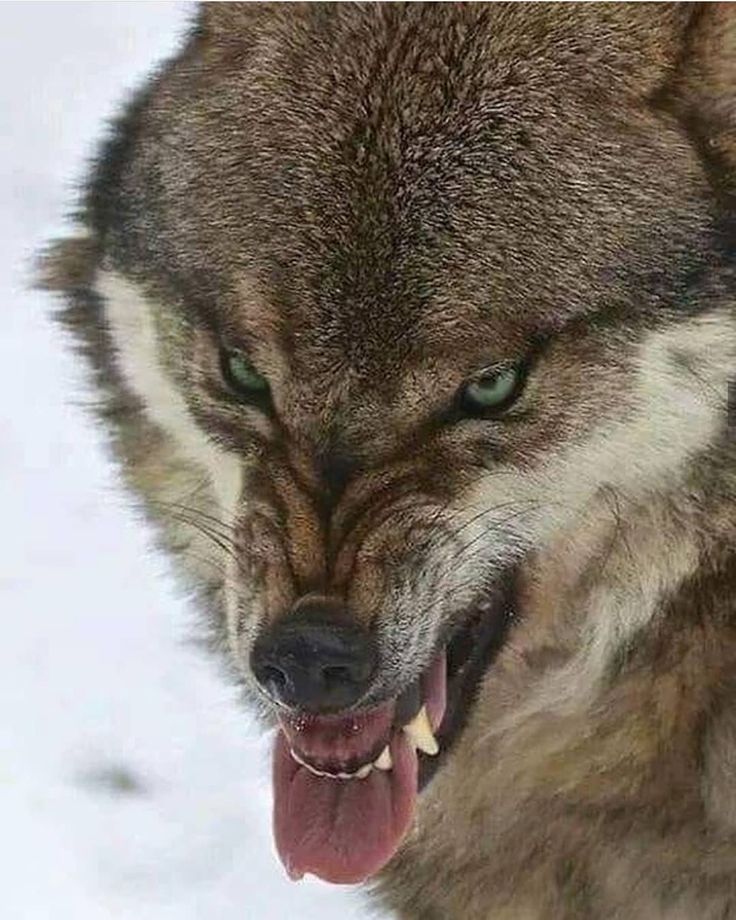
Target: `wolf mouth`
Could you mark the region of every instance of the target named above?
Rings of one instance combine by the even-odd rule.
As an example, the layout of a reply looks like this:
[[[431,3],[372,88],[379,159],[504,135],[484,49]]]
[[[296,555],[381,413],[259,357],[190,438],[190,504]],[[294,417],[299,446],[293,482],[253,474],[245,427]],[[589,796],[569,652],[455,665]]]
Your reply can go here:
[[[503,645],[515,615],[513,577],[507,574],[440,645],[427,670],[398,696],[362,712],[321,716],[306,714],[281,715],[274,755],[274,832],[277,849],[291,879],[300,879],[307,871],[333,883],[360,883],[376,873],[392,858],[412,823],[417,796],[443,764],[470,716],[482,677]]]

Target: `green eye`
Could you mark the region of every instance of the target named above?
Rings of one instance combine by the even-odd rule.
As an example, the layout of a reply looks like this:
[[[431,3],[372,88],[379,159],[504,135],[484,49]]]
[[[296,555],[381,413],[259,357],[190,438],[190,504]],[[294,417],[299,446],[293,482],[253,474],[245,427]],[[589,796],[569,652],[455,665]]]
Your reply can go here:
[[[519,394],[522,381],[522,374],[519,367],[512,367],[496,372],[488,372],[465,384],[461,392],[462,407],[467,414],[474,415],[493,414],[507,408]]]
[[[242,352],[236,351],[223,350],[221,354],[221,364],[224,378],[231,388],[241,395],[252,398],[263,398],[269,394],[269,384],[266,378],[256,370],[253,364]]]

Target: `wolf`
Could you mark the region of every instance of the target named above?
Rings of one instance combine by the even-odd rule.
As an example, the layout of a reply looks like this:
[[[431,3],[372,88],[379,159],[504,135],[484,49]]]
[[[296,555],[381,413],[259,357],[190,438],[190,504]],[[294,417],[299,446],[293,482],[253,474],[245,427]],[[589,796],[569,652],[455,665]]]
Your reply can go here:
[[[119,468],[203,613],[209,639],[248,701],[276,731],[273,758],[275,848],[292,879],[310,873],[337,884],[366,882],[377,899],[404,920],[720,920],[736,916],[736,458],[732,394],[736,353],[736,11],[733,4],[234,4],[202,5],[180,49],[131,100],[102,145],[79,203],[80,234],[48,248],[42,282],[65,298],[60,314],[85,359]]]

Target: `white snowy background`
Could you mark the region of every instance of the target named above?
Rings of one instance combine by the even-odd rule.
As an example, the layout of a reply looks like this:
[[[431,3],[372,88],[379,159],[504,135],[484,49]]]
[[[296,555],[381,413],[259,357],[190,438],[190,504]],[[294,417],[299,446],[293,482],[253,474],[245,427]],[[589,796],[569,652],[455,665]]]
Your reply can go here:
[[[310,878],[296,885],[286,879],[271,844],[268,747],[211,662],[187,644],[192,617],[121,490],[101,439],[82,408],[88,398],[81,369],[50,318],[51,300],[25,288],[30,255],[43,239],[65,232],[63,217],[103,123],[155,60],[171,50],[193,7],[172,2],[98,2],[0,3],[0,473],[0,914],[4,920],[355,920],[379,916],[356,891],[324,885]]]

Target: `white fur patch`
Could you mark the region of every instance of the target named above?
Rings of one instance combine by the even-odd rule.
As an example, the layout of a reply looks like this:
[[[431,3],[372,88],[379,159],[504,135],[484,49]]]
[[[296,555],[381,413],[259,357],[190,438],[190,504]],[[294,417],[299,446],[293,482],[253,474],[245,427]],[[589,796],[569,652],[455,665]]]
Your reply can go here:
[[[603,424],[585,444],[572,446],[553,455],[534,470],[499,469],[481,483],[467,501],[469,516],[498,502],[538,503],[545,510],[539,516],[524,514],[524,521],[535,520],[533,542],[538,546],[560,532],[605,483],[630,496],[641,496],[648,491],[663,492],[677,477],[690,457],[706,447],[722,428],[727,410],[728,385],[736,366],[736,320],[725,312],[703,317],[651,334],[642,342],[636,367],[636,384],[633,402],[635,410],[626,417]],[[697,377],[672,361],[675,354],[686,355],[697,367]]]
[[[221,520],[225,525],[232,523],[241,497],[243,476],[242,463],[238,457],[219,448],[207,439],[194,421],[180,392],[161,364],[153,314],[155,304],[150,303],[133,284],[117,273],[106,270],[98,275],[98,290],[104,299],[106,316],[121,371],[128,386],[141,401],[149,418],[171,438],[184,458],[209,477]],[[237,645],[236,627],[238,612],[238,599],[232,587],[234,561],[228,556],[223,562],[225,569],[224,604],[230,639],[234,649]]]
[[[207,439],[191,417],[188,408],[175,383],[169,378],[161,364],[152,311],[156,308],[147,301],[133,284],[117,273],[108,271],[99,274],[98,290],[104,298],[106,316],[112,336],[120,368],[129,387],[141,400],[150,419],[174,439],[186,458],[204,469],[209,475],[222,512],[231,515],[240,496],[242,477],[241,463],[237,457],[219,448]]]
[[[544,708],[546,704],[586,699],[613,655],[659,610],[662,601],[697,565],[697,552],[690,534],[681,532],[663,510],[659,517],[658,502],[679,480],[687,463],[722,431],[728,409],[728,386],[736,365],[736,320],[725,310],[650,334],[641,344],[636,364],[634,410],[618,420],[602,424],[586,443],[565,448],[532,471],[507,470],[496,471],[470,495],[468,520],[482,509],[514,502],[523,513],[519,519],[519,537],[543,552],[559,553],[560,535],[586,527],[586,519],[601,488],[612,487],[624,500],[619,511],[626,534],[626,544],[614,547],[600,583],[588,599],[581,651],[558,679],[553,676],[530,708]],[[630,508],[651,508],[650,519],[630,520]],[[503,514],[483,517],[484,526]],[[509,540],[509,557],[517,550],[513,540]],[[567,560],[568,567],[575,568],[575,560]],[[610,513],[601,503],[601,515]]]
[[[729,381],[736,363],[736,323],[725,310],[649,334],[640,344],[626,410],[619,419],[603,421],[584,443],[572,443],[548,455],[536,468],[496,468],[439,516],[454,533],[452,540],[441,534],[429,548],[426,567],[416,572],[387,599],[390,615],[384,637],[388,653],[412,667],[434,640],[436,622],[448,607],[460,608],[477,600],[477,587],[532,549],[556,556],[568,571],[579,573],[588,562],[596,539],[620,517],[627,536],[611,545],[604,577],[588,599],[588,617],[581,635],[581,650],[558,688],[547,687],[549,698],[583,700],[614,655],[657,612],[662,597],[675,588],[695,566],[697,557],[690,535],[675,534],[668,514],[653,511],[650,520],[631,521],[632,509],[650,507],[677,482],[688,461],[711,442],[724,425]],[[602,489],[621,498],[621,508],[609,507],[600,494]],[[413,621],[418,603],[424,611],[421,634]]]

